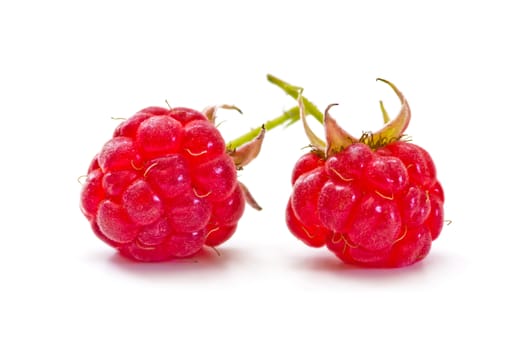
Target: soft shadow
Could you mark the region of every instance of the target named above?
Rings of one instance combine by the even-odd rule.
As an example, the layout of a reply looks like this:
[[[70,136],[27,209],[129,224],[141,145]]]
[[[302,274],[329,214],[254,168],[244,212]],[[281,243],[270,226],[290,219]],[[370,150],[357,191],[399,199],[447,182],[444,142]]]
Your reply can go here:
[[[214,250],[210,248],[205,248],[198,253],[190,258],[178,259],[162,262],[151,262],[147,263],[134,261],[127,258],[117,253],[108,256],[107,261],[109,265],[127,273],[140,276],[155,276],[184,275],[188,274],[195,275],[208,273],[226,269],[237,261],[242,259],[242,253],[236,249],[228,248],[222,248],[219,250]]]
[[[323,254],[307,257],[302,257],[298,260],[297,267],[317,274],[326,274],[335,276],[344,279],[368,281],[382,283],[389,281],[419,278],[424,276],[436,266],[440,265],[443,256],[429,256],[423,260],[410,266],[398,268],[378,268],[357,266],[343,263],[336,257],[330,254]]]

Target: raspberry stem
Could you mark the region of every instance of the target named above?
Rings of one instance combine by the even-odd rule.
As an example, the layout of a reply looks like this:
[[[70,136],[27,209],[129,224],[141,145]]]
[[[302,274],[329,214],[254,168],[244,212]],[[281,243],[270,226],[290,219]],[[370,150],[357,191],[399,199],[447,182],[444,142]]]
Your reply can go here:
[[[256,138],[260,133],[263,127],[268,131],[276,127],[285,123],[288,126],[300,120],[300,114],[299,107],[297,106],[288,110],[278,117],[268,121],[262,126],[253,129],[247,133],[231,141],[227,145],[227,150],[231,152]],[[303,89],[300,87],[292,85],[270,74],[267,74],[268,81],[279,87],[295,100],[297,100],[301,94]],[[324,118],[323,113],[311,102],[307,99],[301,96],[302,101],[304,105],[305,114],[314,116],[322,125]]]
[[[270,74],[267,74],[267,80],[271,83],[279,87],[290,96],[296,100],[298,99],[301,92],[302,92],[303,88],[296,86],[290,84]],[[311,114],[313,116],[322,124],[324,119],[324,115],[314,104],[304,97],[302,97],[303,103],[307,114]]]
[[[232,151],[249,142],[256,138],[260,133],[263,127],[268,131],[278,126],[283,124],[288,121],[291,123],[292,122],[299,119],[299,108],[296,106],[283,113],[282,115],[274,119],[268,121],[261,126],[253,129],[245,134],[231,141],[227,145],[227,150]]]

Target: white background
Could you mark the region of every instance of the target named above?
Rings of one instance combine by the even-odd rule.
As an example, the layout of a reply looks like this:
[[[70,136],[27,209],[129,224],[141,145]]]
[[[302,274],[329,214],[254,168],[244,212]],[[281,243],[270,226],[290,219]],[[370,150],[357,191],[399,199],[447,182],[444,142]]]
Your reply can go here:
[[[0,3],[0,201],[1,205],[0,248],[0,349],[66,348],[71,349],[133,348],[150,349],[386,348],[405,349],[479,348],[524,349],[523,222],[522,132],[525,89],[524,25],[520,1],[370,1],[364,2],[310,1],[143,1],[48,1],[7,1]],[[268,72],[305,88],[304,94],[322,109],[329,103],[339,102],[332,114],[353,133],[376,129],[382,124],[378,101],[382,98],[393,115],[400,106],[393,93],[375,77],[390,79],[407,95],[414,118],[407,132],[433,155],[446,196],[446,216],[453,224],[446,226],[426,260],[411,267],[394,270],[358,269],[343,265],[325,249],[310,249],[291,236],[284,223],[284,210],[290,191],[290,170],[307,142],[299,125],[269,132],[261,155],[240,175],[264,208],[262,213],[247,209],[235,235],[215,253],[207,250],[192,263],[134,264],[118,256],[94,236],[79,209],[79,177],[118,123],[111,117],[127,117],[145,106],[169,104],[200,109],[210,104],[234,103],[244,110],[243,117],[228,111],[221,112],[221,129],[228,140],[294,106],[294,101],[265,80]]]

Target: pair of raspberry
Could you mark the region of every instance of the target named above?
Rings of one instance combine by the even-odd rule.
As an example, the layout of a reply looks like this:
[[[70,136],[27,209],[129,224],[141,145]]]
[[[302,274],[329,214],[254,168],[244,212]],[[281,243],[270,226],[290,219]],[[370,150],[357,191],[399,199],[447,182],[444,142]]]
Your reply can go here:
[[[402,105],[400,114],[391,121],[381,103],[385,125],[379,132],[364,134],[359,140],[345,132],[328,113],[329,107],[323,116],[312,103],[301,97],[299,89],[269,75],[268,79],[298,100],[299,106],[227,145],[215,125],[215,114],[218,108],[237,108],[227,105],[207,108],[201,113],[192,109],[151,107],[143,109],[117,127],[113,135],[91,162],[81,193],[81,209],[97,236],[125,256],[137,261],[159,261],[193,256],[205,246],[215,247],[227,241],[234,233],[247,203],[260,210],[244,185],[237,180],[237,171],[246,165],[258,155],[265,131],[285,122],[301,119],[312,150],[300,158],[294,168],[292,176],[293,189],[286,211],[286,223],[293,234],[309,246],[320,247],[324,245],[344,262],[366,266],[389,267],[407,266],[424,258],[443,227],[443,191],[436,177],[435,166],[429,154],[422,148],[404,140],[402,136],[410,120],[410,109],[405,98],[393,84],[385,80],[396,92]],[[306,122],[306,113],[313,114],[324,123],[326,142],[314,134]]]

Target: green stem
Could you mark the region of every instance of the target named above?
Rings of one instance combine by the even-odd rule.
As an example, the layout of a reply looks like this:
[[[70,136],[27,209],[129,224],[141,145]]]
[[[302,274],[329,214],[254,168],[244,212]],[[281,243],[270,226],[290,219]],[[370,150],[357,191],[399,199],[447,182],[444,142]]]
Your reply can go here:
[[[261,131],[262,127],[264,127],[267,131],[272,129],[287,122],[290,124],[298,120],[299,118],[299,108],[296,106],[283,113],[282,115],[274,119],[268,121],[262,126],[253,129],[249,132],[231,141],[227,145],[227,150],[231,151],[251,141],[257,137]]]
[[[274,84],[279,87],[284,91],[290,96],[296,100],[298,99],[300,93],[303,89],[300,87],[295,86],[288,83],[270,74],[267,74],[267,79],[270,83]],[[305,108],[306,114],[310,114],[316,118],[323,125],[324,118],[324,114],[312,103],[304,97],[302,97],[304,106]]]
[[[282,115],[274,119],[268,121],[262,126],[253,129],[247,133],[231,141],[227,145],[227,150],[232,151],[249,142],[256,138],[259,134],[263,126],[268,131],[278,126],[286,123],[286,127],[298,121],[300,118],[299,106],[296,106],[283,113]],[[268,81],[279,87],[289,95],[296,100],[299,98],[299,94],[302,92],[302,88],[290,84],[270,74],[267,74]],[[302,97],[306,115],[310,114],[310,115],[314,116],[322,125],[324,120],[324,114],[312,103],[304,97]]]

